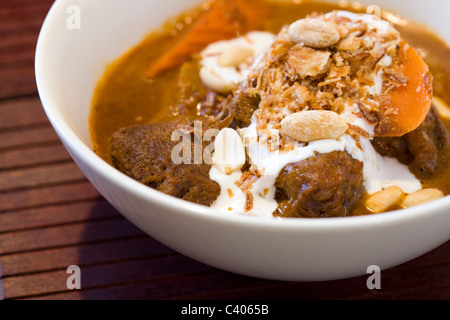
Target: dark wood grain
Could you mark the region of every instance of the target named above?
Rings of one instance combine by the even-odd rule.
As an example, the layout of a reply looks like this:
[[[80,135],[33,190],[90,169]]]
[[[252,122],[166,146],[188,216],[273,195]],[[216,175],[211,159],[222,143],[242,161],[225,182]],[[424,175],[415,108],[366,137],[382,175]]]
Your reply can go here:
[[[33,95],[28,97],[19,97],[2,101],[0,108],[2,116],[0,118],[0,132],[17,128],[28,128],[40,125],[48,125],[48,121],[39,99],[34,90]],[[4,79],[0,78],[2,81],[0,88],[6,85],[10,81],[6,78]],[[34,70],[23,75],[26,77],[34,77]]]
[[[2,152],[13,149],[25,148],[34,146],[55,144],[59,144],[59,139],[54,130],[50,125],[46,125],[39,127],[39,126],[15,130],[9,130],[5,132],[0,132],[0,152]]]
[[[222,271],[192,260],[175,252],[148,236],[124,218],[108,203],[104,200],[82,174],[63,147],[47,119],[37,94],[34,76],[34,55],[38,34],[45,16],[52,4],[53,0],[2,0],[0,10],[0,299],[75,299],[147,299],[158,300],[199,299],[212,300],[240,299],[244,300],[349,299],[373,300],[380,299],[402,300],[411,299],[450,299],[450,242],[415,260],[382,272],[382,290],[369,290],[366,285],[367,276],[344,280],[313,283],[280,282],[251,278]],[[71,265],[79,265],[82,271],[82,290],[69,290],[66,285],[67,269]]]
[[[65,203],[53,205],[43,205],[40,207],[20,210],[13,210],[0,214],[0,234],[22,230],[42,228],[58,225],[70,224],[76,222],[93,221],[106,218],[119,216],[118,212],[114,209],[105,201],[101,199],[97,201],[97,195],[94,193],[94,199],[86,201],[82,200],[72,203]]]
[[[13,192],[15,193],[0,193],[0,213],[16,210],[37,207],[59,204],[63,204],[69,202],[83,201],[93,199],[98,199],[99,195],[93,186],[89,182],[85,181],[86,182],[80,182],[62,185],[38,188],[34,188]]]
[[[47,185],[51,185],[81,181],[85,179],[85,177],[76,165],[72,162],[66,162],[62,163],[58,163],[51,165],[46,165],[28,168],[9,170],[3,173],[0,177],[0,192],[12,192],[12,191],[30,188],[35,188]]]
[[[20,96],[36,94],[36,84],[34,78],[34,56],[36,44],[40,29],[45,17],[53,2],[54,1],[11,1],[2,1],[2,5],[0,11],[0,32],[1,36],[0,47],[0,99],[14,98]]]
[[[162,257],[158,257],[115,262],[92,266],[83,267],[82,287],[86,289],[101,287],[107,287],[124,283],[136,283],[142,281],[149,281],[163,277],[178,277],[195,272],[211,271],[211,268],[179,255],[170,256],[170,254]],[[3,285],[6,299],[11,298],[18,298],[67,291],[67,277],[66,268],[55,271],[45,272],[17,277],[6,277],[3,281]]]
[[[69,246],[43,250],[31,251],[6,255],[2,258],[2,273],[4,277],[9,277],[14,276],[19,277],[24,274],[32,274],[60,269],[64,269],[71,265],[76,264],[82,267],[93,265],[115,263],[126,260],[141,259],[168,255],[173,253],[171,250],[152,239],[144,235],[140,235],[135,237],[116,239],[109,241],[104,241],[88,244],[84,243],[77,246]]]

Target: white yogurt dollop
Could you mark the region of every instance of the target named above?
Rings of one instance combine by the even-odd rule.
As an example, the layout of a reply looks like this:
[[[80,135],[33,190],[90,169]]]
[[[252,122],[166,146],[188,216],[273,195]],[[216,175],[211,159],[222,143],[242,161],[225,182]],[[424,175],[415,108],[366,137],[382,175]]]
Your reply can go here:
[[[293,150],[284,153],[270,151],[265,144],[259,143],[257,139],[256,122],[252,121],[250,126],[242,130],[244,138],[248,141],[247,148],[247,154],[252,164],[254,164],[263,175],[246,192],[250,192],[253,200],[253,208],[245,212],[246,195],[238,186],[242,176],[241,170],[230,175],[223,174],[213,167],[210,172],[210,178],[221,185],[221,193],[217,201],[213,203],[212,208],[225,212],[271,218],[278,205],[275,196],[276,191],[275,182],[282,169],[287,165],[305,160],[318,153],[324,154],[339,151],[346,151],[355,159],[363,163],[364,186],[370,195],[392,186],[397,186],[406,193],[411,193],[423,189],[420,181],[410,172],[408,167],[402,164],[395,159],[382,156],[376,152],[369,139],[360,138],[361,150],[357,145],[354,139],[349,135],[345,135],[338,140],[319,140],[311,142],[306,146],[299,144]]]
[[[252,66],[258,58],[264,54],[274,41],[275,35],[269,32],[255,31],[234,39],[215,42],[206,47],[201,54],[201,66],[200,75],[205,85],[216,91],[223,92],[230,92],[243,81],[244,81],[249,74]],[[252,49],[253,55],[237,66],[222,66],[219,62],[220,56],[231,49],[241,47]]]

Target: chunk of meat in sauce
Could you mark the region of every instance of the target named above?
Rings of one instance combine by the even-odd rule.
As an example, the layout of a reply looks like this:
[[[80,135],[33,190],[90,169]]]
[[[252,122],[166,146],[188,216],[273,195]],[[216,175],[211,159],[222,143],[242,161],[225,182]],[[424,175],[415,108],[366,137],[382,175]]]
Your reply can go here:
[[[233,116],[233,120],[231,126],[234,128],[245,128],[250,126],[253,113],[258,109],[261,99],[258,95],[251,95],[246,93],[242,90],[238,90],[234,96],[230,104],[229,103],[229,108]]]
[[[172,133],[178,129],[193,130],[190,126],[175,121],[154,124],[134,126],[122,129],[113,134],[111,145],[111,157],[113,165],[120,171],[134,179],[157,190],[172,196],[195,203],[209,206],[215,201],[220,193],[220,185],[209,179],[209,173],[211,166],[206,164],[174,164],[171,154],[173,149],[180,141],[172,141]]]
[[[385,156],[396,158],[402,163],[408,165],[412,173],[419,179],[429,179],[439,171],[445,164],[439,161],[443,150],[449,146],[449,133],[440,119],[439,114],[436,108],[433,105],[425,120],[417,129],[401,137],[395,138],[375,138],[372,143],[377,152]]]
[[[283,169],[276,181],[277,195],[279,205],[278,210],[273,214],[285,217],[301,217],[310,218],[333,217],[339,217],[348,215],[351,209],[362,196],[364,191],[363,182],[363,165],[360,161],[354,160],[347,152],[333,152],[326,154],[319,154],[303,161],[297,163],[289,164]]]

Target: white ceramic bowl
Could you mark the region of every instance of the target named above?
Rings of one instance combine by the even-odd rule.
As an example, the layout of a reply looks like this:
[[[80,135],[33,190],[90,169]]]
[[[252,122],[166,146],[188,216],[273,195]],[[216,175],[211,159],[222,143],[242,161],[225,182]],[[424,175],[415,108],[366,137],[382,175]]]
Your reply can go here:
[[[144,36],[169,18],[199,2],[199,0],[57,0],[45,20],[38,42],[36,57],[36,73],[38,88],[44,108],[55,130],[77,164],[102,195],[128,219],[152,237],[178,252],[209,265],[239,274],[269,279],[295,281],[313,281],[339,279],[364,275],[370,265],[377,265],[383,270],[400,264],[417,257],[450,240],[450,197],[426,205],[402,211],[369,216],[326,219],[265,219],[237,216],[225,216],[210,209],[170,197],[138,183],[114,169],[93,153],[88,128],[88,119],[93,91],[106,66],[140,41]],[[404,17],[428,25],[441,33],[441,37],[450,43],[450,19],[446,16],[450,9],[450,2],[446,0],[413,1],[395,0],[368,0],[361,3],[376,4],[399,13]]]

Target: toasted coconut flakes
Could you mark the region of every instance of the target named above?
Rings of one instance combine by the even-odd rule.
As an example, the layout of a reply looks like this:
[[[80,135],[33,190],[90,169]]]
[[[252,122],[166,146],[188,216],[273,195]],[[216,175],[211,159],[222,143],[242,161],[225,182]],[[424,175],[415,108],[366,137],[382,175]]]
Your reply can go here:
[[[294,94],[295,100],[297,103],[299,107],[305,107],[306,105],[309,101],[311,97],[311,94],[307,87],[299,84],[297,82],[295,83],[294,84]]]
[[[247,213],[253,209],[254,201],[253,194],[251,192],[247,192],[245,193],[246,199],[245,208],[244,208]]]
[[[319,75],[327,73],[330,67],[330,60],[331,52],[327,51],[316,50],[298,45],[295,45],[289,53],[288,62],[294,69],[297,75],[301,78],[311,77],[315,77]]]
[[[409,79],[402,73],[391,68],[385,68],[384,70],[385,76],[391,85],[396,86],[401,86],[405,85],[408,81]]]
[[[379,120],[380,106],[386,106],[383,95],[379,95],[380,79],[384,82],[380,85],[384,94],[394,87],[405,83],[409,80],[394,68],[400,63],[405,45],[400,40],[399,33],[393,28],[386,28],[381,33],[363,21],[354,21],[342,14],[335,12],[326,15],[314,14],[308,18],[320,19],[334,23],[342,39],[336,45],[322,49],[313,49],[292,41],[288,33],[288,27],[283,28],[264,57],[252,71],[252,74],[240,89],[248,94],[261,97],[261,101],[254,117],[261,142],[267,143],[270,149],[286,150],[292,148],[296,142],[291,138],[283,137],[274,140],[270,135],[270,130],[277,130],[282,120],[291,114],[308,110],[329,110],[342,113],[357,101],[360,111],[358,117],[365,119],[368,125],[376,125]],[[352,135],[368,136],[366,130],[350,127]],[[395,110],[382,110],[382,114],[387,115]]]
[[[357,134],[357,135],[362,137],[368,139],[370,138],[370,134],[366,131],[361,128],[351,124],[348,124],[349,128],[349,129],[347,130],[352,131],[353,134]]]

